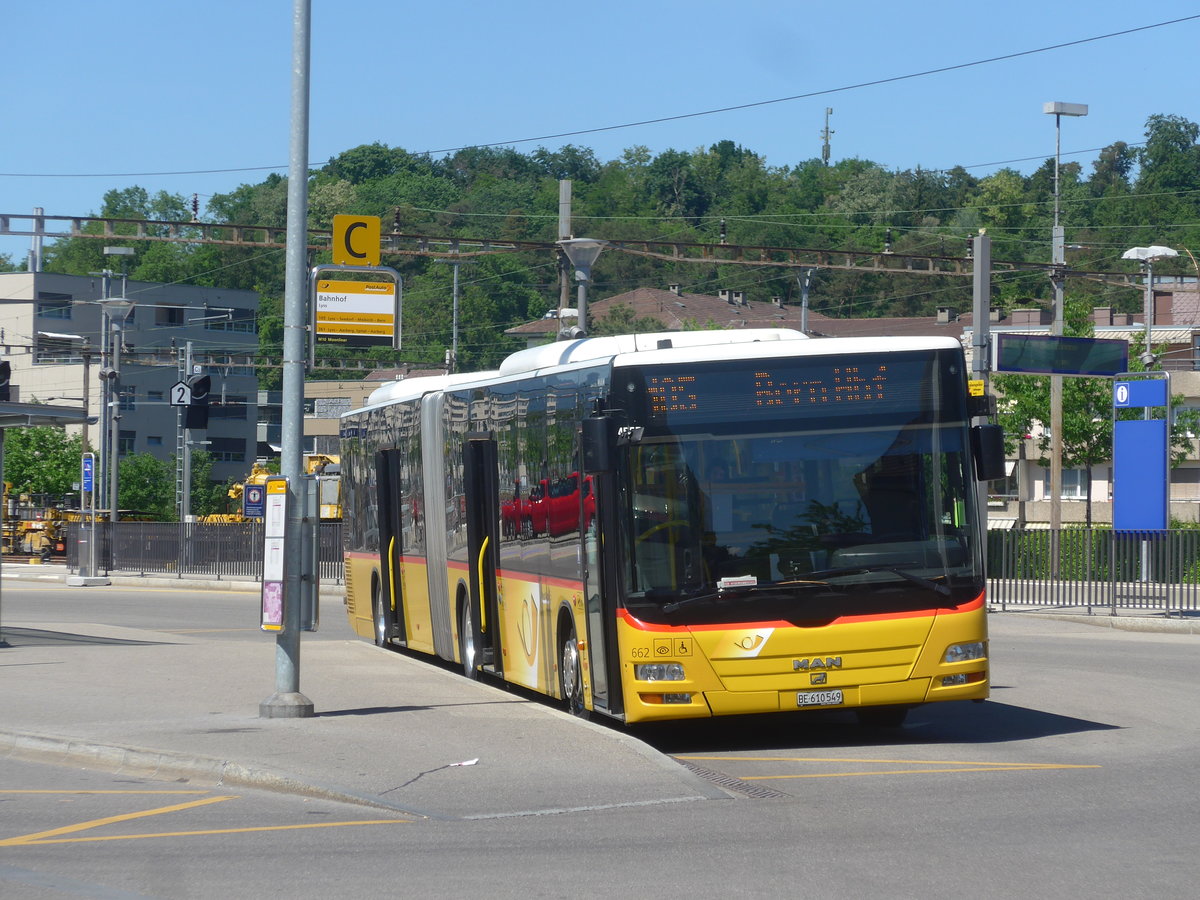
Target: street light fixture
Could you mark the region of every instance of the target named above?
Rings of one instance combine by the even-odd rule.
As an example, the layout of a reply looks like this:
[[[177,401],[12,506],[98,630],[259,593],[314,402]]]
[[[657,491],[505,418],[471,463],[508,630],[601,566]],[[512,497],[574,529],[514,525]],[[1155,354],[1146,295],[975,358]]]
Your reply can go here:
[[[587,287],[591,280],[591,267],[609,242],[601,240],[584,238],[571,238],[557,241],[558,246],[562,248],[575,270],[575,278],[578,283],[577,296],[577,304],[578,314],[576,334],[565,334],[560,331],[559,338],[582,337],[587,335]]]
[[[1141,262],[1145,275],[1144,314],[1145,328],[1145,349],[1141,359],[1148,370],[1155,360],[1152,345],[1152,328],[1154,316],[1153,262],[1158,259],[1176,257],[1180,254],[1175,250],[1161,245],[1153,245],[1146,247],[1136,247],[1126,250],[1122,255],[1121,259],[1135,259]]]
[[[1061,116],[1082,117],[1088,114],[1087,104],[1054,101],[1043,104],[1043,113],[1055,115],[1056,139],[1053,191],[1054,195],[1054,217],[1052,231],[1052,265],[1051,274],[1054,296],[1054,319],[1051,332],[1055,337],[1063,334],[1064,312],[1065,250],[1064,231],[1060,223],[1060,184]],[[1061,508],[1062,480],[1063,376],[1055,374],[1051,378],[1050,512],[1050,528],[1055,535],[1062,525]]]

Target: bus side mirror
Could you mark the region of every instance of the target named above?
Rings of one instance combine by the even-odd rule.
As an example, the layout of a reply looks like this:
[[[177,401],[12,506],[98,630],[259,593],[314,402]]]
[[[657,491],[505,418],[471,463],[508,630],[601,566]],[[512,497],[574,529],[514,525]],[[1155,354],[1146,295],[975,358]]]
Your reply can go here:
[[[582,419],[582,432],[581,439],[584,471],[588,474],[607,473],[613,471],[617,432],[617,423],[615,419],[607,416],[594,416]]]
[[[971,430],[971,443],[977,477],[979,481],[987,482],[1004,478],[1006,474],[1003,427],[997,425],[986,424],[973,426]]]

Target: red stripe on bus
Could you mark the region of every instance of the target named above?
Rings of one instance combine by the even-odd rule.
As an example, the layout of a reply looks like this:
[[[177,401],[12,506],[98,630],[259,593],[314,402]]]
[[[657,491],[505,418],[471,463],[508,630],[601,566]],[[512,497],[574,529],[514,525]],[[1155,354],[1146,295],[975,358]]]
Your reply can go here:
[[[677,626],[650,624],[636,618],[626,609],[619,609],[619,615],[630,627],[647,632],[679,632],[718,631],[751,627],[766,628],[786,628],[805,627],[803,623],[785,620],[767,621],[748,621],[700,625]],[[829,621],[819,620],[823,625],[832,625],[874,621],[882,621],[964,613],[980,609],[985,603],[985,594],[981,593],[978,597],[954,607],[937,607],[893,613],[840,616]]]

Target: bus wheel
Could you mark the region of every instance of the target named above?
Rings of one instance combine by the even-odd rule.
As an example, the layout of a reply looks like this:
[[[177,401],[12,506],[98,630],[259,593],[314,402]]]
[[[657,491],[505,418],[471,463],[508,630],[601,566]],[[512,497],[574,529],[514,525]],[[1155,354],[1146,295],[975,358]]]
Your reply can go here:
[[[376,646],[385,647],[389,646],[389,625],[384,602],[381,593],[381,587],[377,578],[372,579],[372,600],[374,627],[374,638]]]
[[[573,626],[568,626],[560,646],[560,659],[559,674],[561,695],[565,701],[567,710],[570,714],[582,717],[587,716],[583,693],[582,671],[577,640]]]
[[[459,638],[459,651],[464,676],[472,680],[478,680],[478,671],[476,667],[476,650],[469,597],[461,597],[461,604]]]
[[[908,713],[908,707],[902,706],[870,706],[856,709],[856,715],[860,725],[870,728],[897,728],[902,726]]]

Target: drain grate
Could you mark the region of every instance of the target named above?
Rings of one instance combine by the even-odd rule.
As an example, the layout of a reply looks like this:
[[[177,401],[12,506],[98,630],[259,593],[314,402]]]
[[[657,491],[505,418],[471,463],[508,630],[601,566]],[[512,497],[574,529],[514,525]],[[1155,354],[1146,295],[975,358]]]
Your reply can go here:
[[[777,799],[790,798],[791,795],[773,789],[752,784],[732,776],[695,765],[686,761],[677,759],[684,767],[713,784],[734,791],[751,799]]]

